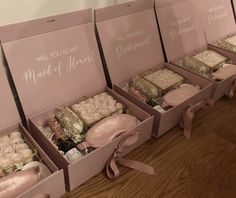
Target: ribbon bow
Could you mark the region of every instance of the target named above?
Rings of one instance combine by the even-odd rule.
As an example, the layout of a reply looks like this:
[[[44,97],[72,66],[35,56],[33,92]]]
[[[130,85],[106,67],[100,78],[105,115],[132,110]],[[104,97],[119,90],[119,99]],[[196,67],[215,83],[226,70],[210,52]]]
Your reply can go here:
[[[226,92],[226,96],[230,97],[228,98],[233,98],[235,96],[236,92],[236,78],[231,85],[228,91]]]
[[[155,175],[155,173],[154,169],[150,166],[140,162],[132,160],[124,159],[122,158],[122,154],[125,148],[133,144],[138,141],[138,136],[137,132],[133,132],[135,133],[127,133],[121,140],[118,144],[114,152],[110,158],[109,159],[106,165],[106,170],[107,176],[111,179],[113,179],[119,176],[120,174],[120,172],[117,166],[117,162],[121,165],[126,167],[140,171],[150,175]]]
[[[182,118],[180,121],[180,127],[184,129],[184,136],[188,139],[190,139],[192,130],[192,125],[194,116],[196,112],[208,104],[212,105],[215,103],[210,99],[206,101],[201,101],[195,104],[191,104],[191,105],[187,107],[186,111],[184,111]]]

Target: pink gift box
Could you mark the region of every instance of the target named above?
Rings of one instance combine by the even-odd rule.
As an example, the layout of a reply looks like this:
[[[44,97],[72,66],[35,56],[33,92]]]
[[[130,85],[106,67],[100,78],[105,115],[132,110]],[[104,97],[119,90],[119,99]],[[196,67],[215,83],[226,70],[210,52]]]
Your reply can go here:
[[[94,30],[94,25],[92,22],[92,9],[88,9],[70,13],[27,22],[6,27],[1,30],[1,37],[3,40],[3,49],[15,83],[26,116],[29,120],[29,127],[32,135],[59,168],[64,170],[66,186],[67,190],[72,190],[100,172],[104,169],[106,163],[113,153],[117,145],[123,136],[115,139],[110,143],[71,163],[67,161],[44,135],[37,126],[41,125],[44,126],[56,108],[62,105],[70,105],[83,100],[84,96],[89,97],[97,94],[106,91],[125,106],[130,114],[136,116],[141,122],[133,131],[138,132],[139,136],[138,141],[134,144],[127,148],[123,154],[126,154],[149,139],[151,135],[153,119],[150,115],[127,100],[106,87],[106,82],[100,58]]]
[[[18,197],[23,198],[31,198],[40,193],[46,193],[55,198],[62,196],[65,192],[65,188],[63,171],[58,169],[48,156],[45,153],[23,126],[20,122],[20,118],[13,98],[5,73],[3,66],[0,61],[0,91],[1,89],[0,96],[1,100],[0,103],[0,107],[2,114],[0,122],[0,132],[1,136],[6,135],[16,130],[21,131],[22,135],[28,144],[34,146],[30,149],[36,149],[41,158],[46,166],[51,170],[52,174],[45,179],[39,182],[39,183],[18,196]]]
[[[164,63],[164,58],[154,10],[154,0],[146,0],[144,1],[139,1],[131,2],[109,7],[95,10],[95,17],[96,25],[104,56],[113,86],[114,90],[119,94],[123,96],[152,115],[154,115],[153,135],[156,137],[160,137],[179,123],[182,115],[190,104],[194,104],[209,97],[212,91],[213,86],[211,82],[203,78],[197,76],[185,70],[167,63]],[[202,88],[200,92],[180,105],[175,107],[164,113],[160,113],[150,106],[135,97],[124,90],[123,89],[124,86],[134,75],[142,73],[149,70],[156,70],[160,69],[164,66],[174,71],[187,78],[192,84],[199,84]]]
[[[210,1],[200,1],[174,0],[165,4],[161,4],[156,0],[156,10],[164,45],[168,61],[172,63],[178,60],[183,58],[188,55],[192,55],[197,52],[202,50],[209,49],[218,52],[223,55],[235,62],[235,56],[223,50],[218,49],[211,45],[207,45],[206,37],[212,38],[216,39],[217,34],[220,37],[229,31],[227,30],[228,26],[223,30],[224,28],[220,31],[209,28],[209,32],[204,33],[204,25],[201,24],[205,23],[209,20],[207,16],[203,16],[201,23],[201,19],[202,11],[198,11],[200,3],[202,8],[206,9]],[[212,99],[216,101],[223,97],[233,82],[235,76],[233,76],[225,80],[218,82],[212,80],[215,86],[214,90],[215,90],[212,94]],[[213,15],[210,21],[214,19]],[[226,5],[226,1],[220,1],[225,3]],[[215,3],[219,0],[214,0]],[[233,9],[230,6],[230,11]],[[188,71],[192,72],[191,70]],[[228,7],[229,10],[229,4]]]

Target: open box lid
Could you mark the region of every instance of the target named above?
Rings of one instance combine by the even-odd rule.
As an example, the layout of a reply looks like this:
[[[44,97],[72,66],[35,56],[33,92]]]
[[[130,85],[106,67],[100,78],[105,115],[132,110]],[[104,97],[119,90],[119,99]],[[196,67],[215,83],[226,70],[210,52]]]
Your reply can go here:
[[[200,20],[196,14],[195,9],[192,3],[188,0],[183,1],[179,0],[170,0],[169,3],[162,3],[158,0],[156,0],[156,11],[161,33],[168,60],[169,61],[174,61],[184,56],[188,55],[196,50],[203,48],[207,46],[205,35],[203,29],[200,24]]]
[[[200,0],[194,1],[196,0],[191,0],[192,2],[196,7],[198,11],[199,16],[201,16],[202,20],[201,20],[204,25],[204,27],[208,43],[214,43],[218,40],[224,38],[228,36],[236,33],[236,28],[234,16],[232,7],[231,0]]]
[[[0,97],[0,104],[1,114],[0,125],[0,129],[3,129],[10,125],[15,123],[19,121],[20,119],[15,102],[7,78],[3,64],[1,54],[0,55]]]
[[[155,16],[154,5],[154,1],[152,0],[138,1],[130,2],[108,7],[95,10],[95,19],[98,32],[106,62],[113,85],[119,81],[120,81],[128,78],[140,72],[151,68],[164,62],[163,52],[161,46],[160,38]]]
[[[4,53],[10,69],[24,110],[27,117],[40,113],[65,101],[88,95],[96,90],[106,87],[106,82],[100,58],[94,30],[94,26],[92,22],[92,9],[84,10],[45,18],[7,26],[0,28],[0,37],[2,41]]]

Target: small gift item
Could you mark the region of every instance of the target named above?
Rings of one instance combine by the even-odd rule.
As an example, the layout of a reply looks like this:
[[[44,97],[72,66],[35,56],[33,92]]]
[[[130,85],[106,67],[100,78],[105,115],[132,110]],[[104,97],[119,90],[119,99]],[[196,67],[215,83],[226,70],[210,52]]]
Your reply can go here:
[[[208,67],[212,69],[210,70],[213,71],[221,67],[227,62],[227,58],[216,52],[211,50],[206,50],[204,51],[199,53],[193,56],[193,58],[194,58],[203,63]]]
[[[66,159],[70,162],[72,162],[76,160],[77,159],[79,159],[83,157],[83,154],[76,148],[74,148],[65,153]]]
[[[133,87],[138,90],[143,94],[149,98],[155,98],[159,97],[161,90],[159,89],[154,85],[148,81],[141,77],[137,76],[133,77],[135,78],[132,78],[129,84],[130,89],[131,88]]]
[[[36,168],[32,168],[28,170],[16,172],[4,177],[0,179],[0,197],[3,198],[9,198],[16,197],[20,194],[26,191],[36,184],[40,181],[39,169],[38,167]]]
[[[210,50],[206,50],[191,56],[187,56],[182,60],[175,62],[179,66],[187,68],[207,78],[212,78],[212,73],[216,71],[229,61],[228,60],[228,59],[220,54],[214,51]]]
[[[149,99],[147,99],[149,98],[137,89],[134,87],[130,87],[127,91],[134,96],[140,100],[146,103],[147,103]]]
[[[65,133],[63,129],[61,128],[60,124],[56,119],[52,118],[48,120],[48,123],[49,127],[55,135],[55,138],[58,140],[64,140],[68,139],[68,138]]]
[[[138,119],[133,116],[126,114],[123,114],[119,115],[114,115],[107,118],[106,118],[92,127],[92,128],[87,131],[85,138],[86,142],[90,147],[97,148],[101,147],[107,144],[113,140],[115,138],[135,128],[140,122]]]
[[[169,92],[163,97],[163,101],[162,106],[163,108],[169,106],[173,107],[177,106],[185,101],[195,95],[200,91],[200,87],[191,85],[189,84],[185,84],[176,89]]]
[[[215,72],[213,73],[213,77],[218,80],[224,80],[230,77],[231,76],[236,75],[236,65],[230,64],[225,64],[224,66]]]
[[[59,150],[64,152],[63,153],[63,154],[68,152],[70,150],[76,147],[76,145],[73,141],[73,140],[66,136],[62,128],[61,127],[59,122],[57,122],[57,120],[53,118],[52,118],[48,120],[48,124],[53,133],[55,134],[56,142],[57,145]]]
[[[155,108],[154,109],[161,113],[165,113],[167,111],[165,109],[160,106],[162,105],[157,105],[153,107]]]
[[[72,105],[71,108],[73,111],[85,121],[87,125],[92,125],[102,119],[116,113],[120,114],[122,113],[124,108],[122,104],[117,102],[114,98],[104,91],[103,93],[97,95],[93,97],[87,99],[77,104]]]
[[[172,89],[176,88],[182,84],[184,83],[184,78],[180,75],[168,69],[164,68],[152,73],[145,76],[143,77],[147,80],[154,84],[161,90],[162,94],[166,93],[167,92]]]
[[[82,140],[85,127],[84,124],[80,118],[71,110],[67,107],[63,107],[57,109],[54,115],[57,120],[58,120],[60,124],[64,129],[67,134],[72,138],[75,143],[81,142],[81,140]]]
[[[216,46],[230,51],[235,52],[236,52],[236,35],[229,37],[226,39],[225,40],[221,40],[217,41]]]
[[[211,77],[211,72],[210,68],[206,66],[206,65],[194,58],[189,56],[186,57],[182,60],[176,62],[176,64],[182,67],[186,67],[191,70],[203,76],[208,78]]]
[[[226,41],[226,42],[235,47],[236,47],[236,35],[230,37],[224,40]]]
[[[234,52],[236,52],[236,46],[232,44],[231,44],[225,40],[221,40],[217,41],[217,43],[215,45],[220,48]]]

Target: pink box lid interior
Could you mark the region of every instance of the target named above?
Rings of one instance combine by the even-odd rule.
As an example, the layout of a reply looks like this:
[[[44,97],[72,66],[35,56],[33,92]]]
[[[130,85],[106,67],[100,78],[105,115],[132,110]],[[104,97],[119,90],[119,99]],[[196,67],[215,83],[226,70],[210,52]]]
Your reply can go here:
[[[104,54],[110,75],[112,82],[116,83],[133,75],[164,62],[164,59],[159,34],[154,11],[154,0],[146,0],[144,1],[136,1],[99,9],[95,10],[96,23]]]
[[[3,47],[7,61],[14,79],[23,108],[27,117],[37,114],[63,102],[72,99],[88,95],[93,91],[106,87],[106,82],[100,58],[94,30],[94,26],[92,22],[92,10],[88,9],[66,14],[60,15],[13,25],[6,26],[0,29],[0,36],[3,42]]]
[[[157,16],[159,23],[164,45],[167,55],[169,61],[173,61],[189,54],[199,49],[207,46],[205,35],[198,16],[193,5],[189,0],[185,1],[179,1],[181,0],[175,1],[173,0],[172,3],[165,6],[158,7],[158,2],[156,5]]]
[[[20,120],[20,119],[15,102],[9,85],[3,65],[0,59],[0,104],[1,114],[0,125],[0,129],[6,128],[7,126],[15,123]],[[1,54],[0,57],[1,59]]]
[[[191,0],[193,4],[197,7],[198,11],[198,14],[202,16],[202,22],[203,22],[206,35],[209,44],[210,43],[214,43],[219,39],[225,38],[228,36],[236,33],[236,28],[234,16],[232,7],[231,2],[231,0]]]

